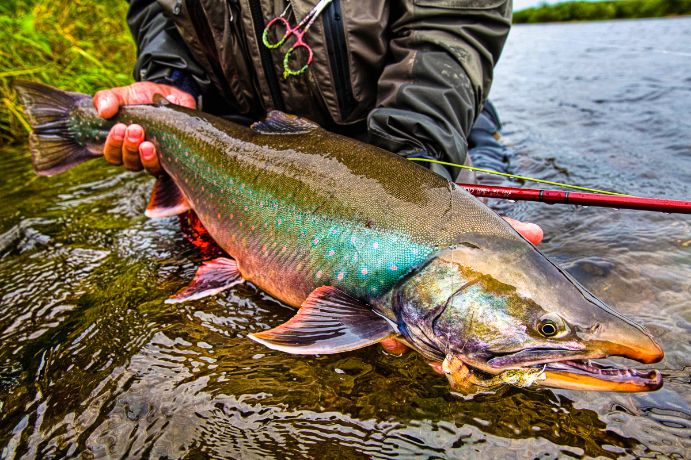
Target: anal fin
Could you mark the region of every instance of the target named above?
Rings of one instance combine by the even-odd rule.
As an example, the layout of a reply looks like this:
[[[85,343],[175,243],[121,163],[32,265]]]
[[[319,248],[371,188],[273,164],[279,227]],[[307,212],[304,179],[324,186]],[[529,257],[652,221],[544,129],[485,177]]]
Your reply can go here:
[[[370,306],[331,286],[323,286],[313,291],[293,318],[281,325],[269,330],[249,335],[250,338],[272,349],[294,354],[329,354],[349,351],[371,345],[391,335],[395,332],[389,321],[375,313]]]
[[[217,294],[218,293],[242,282],[243,281],[236,262],[231,259],[221,257],[204,263],[197,271],[191,283],[176,294],[165,301],[167,303],[178,303],[197,299]]]
[[[177,185],[169,175],[166,174],[158,178],[154,186],[150,200],[145,213],[146,216],[152,218],[161,218],[173,216],[181,214],[191,209],[189,204],[183,193]]]

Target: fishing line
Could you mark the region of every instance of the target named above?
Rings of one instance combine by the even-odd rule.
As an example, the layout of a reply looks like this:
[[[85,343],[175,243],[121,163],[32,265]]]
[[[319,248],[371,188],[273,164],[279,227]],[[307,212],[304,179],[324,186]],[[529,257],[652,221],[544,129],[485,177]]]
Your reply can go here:
[[[595,193],[617,196],[631,196],[629,195],[615,192],[596,189],[551,181],[506,173],[496,171],[487,169],[441,161],[432,159],[422,158],[407,158],[411,161],[417,161],[440,164],[441,165],[456,167],[505,177],[527,181],[529,181],[562,187],[580,190]]]

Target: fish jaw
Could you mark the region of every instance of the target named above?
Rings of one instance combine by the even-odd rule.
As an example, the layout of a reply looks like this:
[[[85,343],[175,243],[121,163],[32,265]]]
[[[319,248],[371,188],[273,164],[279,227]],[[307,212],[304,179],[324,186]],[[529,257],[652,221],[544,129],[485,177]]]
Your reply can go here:
[[[544,371],[544,378],[537,381],[538,385],[552,388],[587,391],[634,392],[644,392],[657,390],[663,386],[662,374],[657,370],[641,370],[629,368],[613,367],[606,367],[587,361],[566,361],[554,363],[547,365]]]
[[[606,366],[587,359],[567,359],[526,367],[499,369],[473,359],[450,354],[439,364],[435,363],[432,367],[445,373],[453,390],[468,395],[472,395],[494,389],[507,384],[520,387],[538,386],[559,389],[582,391],[637,392],[655,391],[663,386],[661,373],[657,370],[643,370],[614,366]]]
[[[592,331],[589,338],[586,333],[580,342],[574,341],[562,343],[563,348],[547,348],[541,347],[525,349],[512,353],[506,353],[495,355],[489,359],[481,359],[470,357],[463,357],[469,366],[491,375],[498,375],[508,371],[516,371],[531,372],[537,369],[541,369],[540,377],[533,380],[532,384],[551,388],[586,391],[638,392],[653,391],[663,387],[662,375],[658,370],[648,369],[642,370],[615,365],[605,365],[591,360],[616,356],[620,356],[643,363],[659,362],[664,356],[662,349],[648,333],[633,323],[625,323],[617,330],[603,332],[599,330]],[[632,330],[623,331],[627,327]]]
[[[506,357],[496,357],[488,361],[482,361],[467,357],[459,358],[465,361],[470,368],[492,376],[498,376],[504,373],[513,373],[520,372],[531,373],[535,371],[540,371],[538,377],[532,380],[531,384],[550,388],[585,391],[638,392],[654,391],[662,387],[663,382],[662,375],[658,370],[650,369],[641,370],[622,366],[606,365],[591,360],[606,357],[602,354],[592,355],[585,353],[575,353],[570,350],[563,350],[560,359],[558,351],[550,350],[548,359],[536,360],[521,366],[514,364],[503,366],[498,366]]]

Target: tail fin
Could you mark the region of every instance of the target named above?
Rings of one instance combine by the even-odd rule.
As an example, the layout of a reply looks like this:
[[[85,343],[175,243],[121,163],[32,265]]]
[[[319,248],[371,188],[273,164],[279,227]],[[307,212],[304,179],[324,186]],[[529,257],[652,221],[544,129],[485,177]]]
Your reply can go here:
[[[29,81],[16,81],[14,86],[24,107],[33,131],[30,136],[30,147],[34,169],[39,175],[50,176],[60,173],[84,161],[101,156],[101,151],[94,145],[105,140],[93,138],[93,145],[85,141],[78,131],[79,126],[79,120],[73,119],[75,109],[82,108],[89,110],[90,104],[90,96],[78,93],[65,92],[49,86]],[[95,119],[95,109],[90,118]],[[100,128],[102,126],[90,126]],[[99,132],[100,137],[104,136]]]

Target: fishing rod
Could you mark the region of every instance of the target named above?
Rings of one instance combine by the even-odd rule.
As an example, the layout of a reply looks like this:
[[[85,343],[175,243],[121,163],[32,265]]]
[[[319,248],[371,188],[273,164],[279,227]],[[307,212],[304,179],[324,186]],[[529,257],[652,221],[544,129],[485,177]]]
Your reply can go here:
[[[623,195],[612,196],[603,194],[524,188],[456,183],[475,196],[481,197],[528,201],[543,202],[549,204],[567,204],[641,210],[665,212],[672,213],[691,214],[691,201],[660,199]]]
[[[470,193],[477,197],[543,202],[549,204],[567,204],[653,211],[672,213],[691,214],[691,201],[649,198],[628,195],[610,191],[602,190],[545,180],[499,172],[487,169],[423,158],[408,158],[412,161],[420,161],[445,165],[517,179],[542,183],[584,191],[589,193],[566,191],[523,188],[457,183]]]

